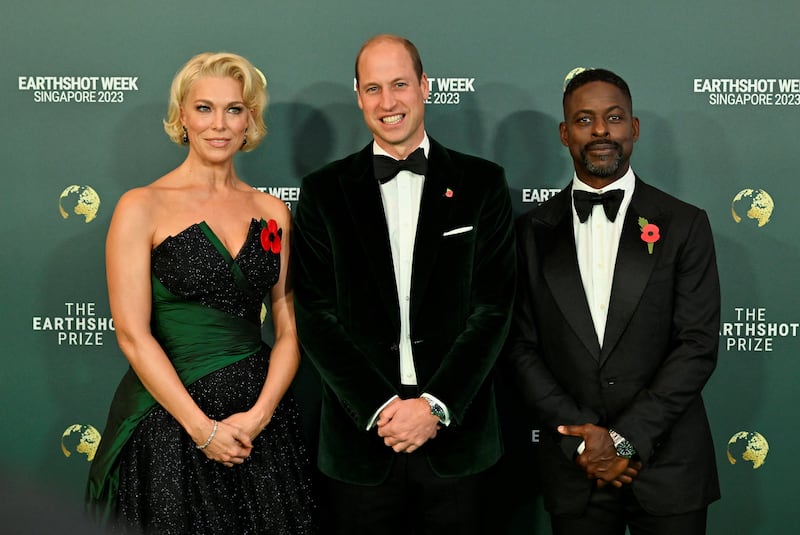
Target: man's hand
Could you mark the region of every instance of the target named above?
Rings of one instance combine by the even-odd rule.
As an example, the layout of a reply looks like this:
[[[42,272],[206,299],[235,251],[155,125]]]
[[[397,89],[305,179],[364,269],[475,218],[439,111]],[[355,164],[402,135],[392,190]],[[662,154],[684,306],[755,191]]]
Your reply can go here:
[[[615,479],[611,484],[616,487],[620,487],[624,484],[631,484],[642,468],[642,463],[638,461],[629,460],[628,465],[624,472]],[[597,479],[596,481],[598,489],[608,484],[601,479]]]
[[[578,425],[558,426],[558,432],[565,435],[580,437],[584,441],[585,449],[576,459],[576,463],[583,469],[589,479],[596,479],[598,488],[609,484],[618,487],[632,482],[641,468],[641,462],[632,462],[626,458],[618,456],[613,441],[608,433],[608,429],[591,424]]]
[[[431,414],[429,402],[422,398],[395,399],[384,408],[377,421],[377,429],[378,435],[384,438],[384,443],[396,452],[412,453],[430,439],[435,438],[437,432],[440,427],[438,418]]]

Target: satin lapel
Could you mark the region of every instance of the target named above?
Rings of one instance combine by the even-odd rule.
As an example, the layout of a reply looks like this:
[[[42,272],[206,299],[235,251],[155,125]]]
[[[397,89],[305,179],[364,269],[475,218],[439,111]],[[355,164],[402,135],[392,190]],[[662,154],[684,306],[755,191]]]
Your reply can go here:
[[[421,296],[425,295],[432,271],[437,261],[443,233],[458,200],[459,185],[462,180],[462,171],[453,164],[446,149],[431,139],[428,167],[422,194],[413,258],[412,281],[411,318],[416,317],[422,302]],[[448,190],[453,193],[449,197]]]
[[[600,354],[599,342],[593,324],[580,274],[573,230],[570,204],[572,188],[568,188],[560,198],[558,204],[551,204],[552,210],[550,214],[554,216],[552,230],[541,235],[540,252],[543,268],[543,275],[563,315],[570,326],[595,360],[599,360]]]
[[[395,324],[396,328],[399,332],[399,308],[389,236],[379,186],[375,179],[372,164],[372,145],[371,143],[356,156],[350,169],[338,178],[343,191],[347,209],[353,220],[353,230],[341,229],[341,235],[357,239],[361,242],[363,253],[370,266],[370,272],[373,276],[380,295]]]
[[[644,217],[648,222],[658,226],[662,235],[667,231],[668,224],[659,207],[650,201],[646,186],[638,180],[631,203],[627,211],[618,249],[603,347],[601,355],[601,363],[605,361],[620,339],[637,307],[652,272],[660,256],[661,248],[655,245],[652,255],[648,253],[647,243],[642,240],[639,218]]]

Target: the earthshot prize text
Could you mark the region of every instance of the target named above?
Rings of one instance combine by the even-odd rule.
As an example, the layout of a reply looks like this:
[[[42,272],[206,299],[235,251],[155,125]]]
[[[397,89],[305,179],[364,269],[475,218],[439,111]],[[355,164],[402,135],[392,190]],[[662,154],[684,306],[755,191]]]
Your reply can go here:
[[[54,317],[36,316],[32,317],[32,326],[34,331],[51,331],[56,332],[58,345],[103,346],[103,335],[105,331],[114,331],[113,319],[109,317],[98,317],[95,310],[95,302],[65,302],[67,316]]]
[[[766,308],[755,308],[735,307],[736,321],[723,323],[720,334],[722,344],[727,351],[754,352],[773,352],[773,343],[775,338],[797,338],[800,323],[794,322],[768,322],[766,318]]]

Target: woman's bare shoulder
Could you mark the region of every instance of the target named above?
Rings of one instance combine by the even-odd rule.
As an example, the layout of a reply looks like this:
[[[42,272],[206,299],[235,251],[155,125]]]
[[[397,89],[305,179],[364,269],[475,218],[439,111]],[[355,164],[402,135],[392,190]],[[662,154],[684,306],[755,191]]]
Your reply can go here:
[[[268,193],[260,191],[254,189],[253,195],[258,207],[264,219],[274,219],[283,225],[288,225],[291,219],[291,214],[289,209],[285,202]]]

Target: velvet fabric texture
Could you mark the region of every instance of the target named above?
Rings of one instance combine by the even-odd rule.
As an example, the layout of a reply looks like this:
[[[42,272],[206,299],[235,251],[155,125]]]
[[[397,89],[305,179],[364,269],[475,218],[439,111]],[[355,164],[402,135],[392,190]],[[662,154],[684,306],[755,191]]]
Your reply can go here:
[[[371,145],[304,178],[295,215],[292,255],[292,268],[298,331],[302,349],[320,372],[323,390],[318,465],[323,474],[350,484],[380,485],[389,471],[394,453],[367,424],[378,408],[400,391],[399,350],[400,315],[388,233],[378,182],[373,175]],[[485,160],[446,149],[432,139],[422,198],[414,252],[410,312],[412,346],[419,391],[430,393],[446,403],[453,423],[419,449],[438,476],[461,476],[480,472],[497,462],[503,450],[491,374],[509,327],[515,284],[515,256],[510,198],[502,168]],[[468,230],[449,234],[454,229]]]

